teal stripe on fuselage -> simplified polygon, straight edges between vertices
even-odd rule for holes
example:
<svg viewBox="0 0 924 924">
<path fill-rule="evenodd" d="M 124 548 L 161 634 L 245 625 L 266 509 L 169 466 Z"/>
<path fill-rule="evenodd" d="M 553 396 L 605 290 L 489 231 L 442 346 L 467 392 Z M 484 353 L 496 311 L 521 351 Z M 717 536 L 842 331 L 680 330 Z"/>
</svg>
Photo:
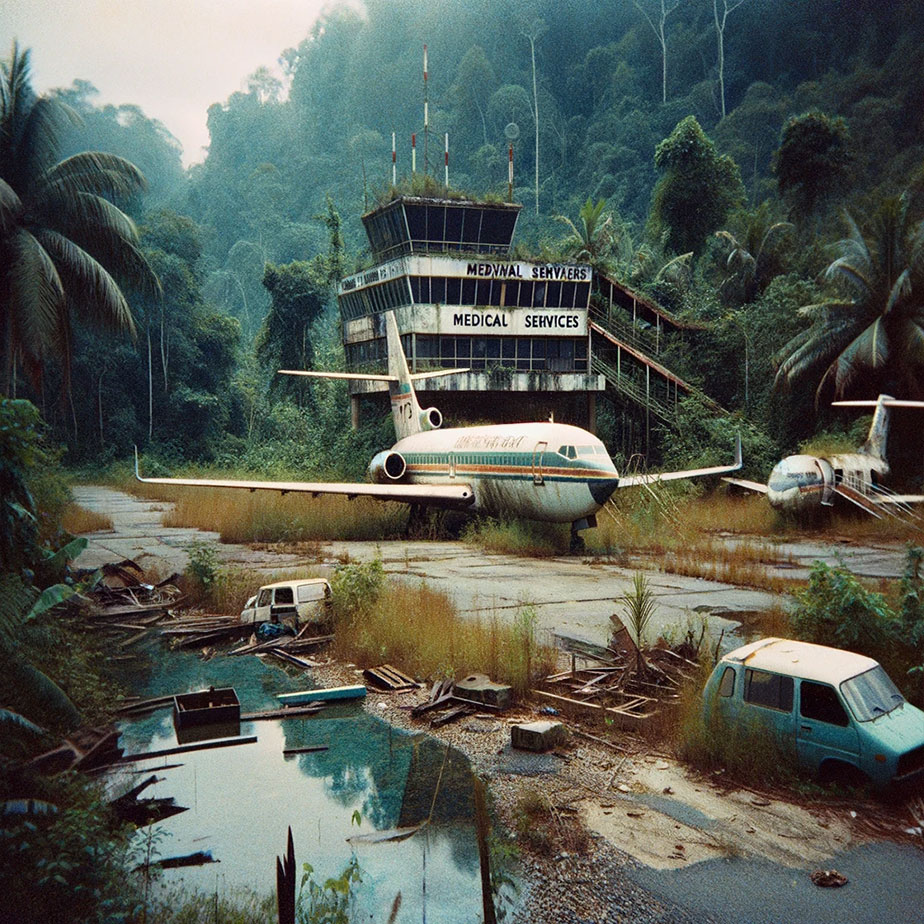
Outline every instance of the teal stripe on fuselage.
<svg viewBox="0 0 924 924">
<path fill-rule="evenodd" d="M 463 478 L 467 475 L 480 478 L 513 479 L 532 478 L 534 473 L 534 457 L 532 453 L 423 453 L 418 452 L 405 454 L 409 474 L 414 475 L 450 478 L 449 468 L 451 455 L 456 479 Z M 594 478 L 611 479 L 618 476 L 612 466 L 599 467 L 587 458 L 570 459 L 555 453 L 542 453 L 541 467 L 544 480 L 584 482 Z M 575 469 L 573 475 L 548 469 Z"/>
</svg>

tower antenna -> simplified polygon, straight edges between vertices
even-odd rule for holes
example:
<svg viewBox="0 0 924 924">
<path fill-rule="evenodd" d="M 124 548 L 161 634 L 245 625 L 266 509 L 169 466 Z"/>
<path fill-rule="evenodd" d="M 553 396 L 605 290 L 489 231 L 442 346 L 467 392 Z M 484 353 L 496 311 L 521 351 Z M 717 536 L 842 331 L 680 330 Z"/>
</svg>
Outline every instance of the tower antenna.
<svg viewBox="0 0 924 924">
<path fill-rule="evenodd" d="M 428 170 L 428 152 L 429 130 L 429 114 L 428 91 L 428 54 L 427 45 L 423 44 L 423 75 L 424 97 L 424 154 L 423 171 L 426 176 Z"/>
</svg>

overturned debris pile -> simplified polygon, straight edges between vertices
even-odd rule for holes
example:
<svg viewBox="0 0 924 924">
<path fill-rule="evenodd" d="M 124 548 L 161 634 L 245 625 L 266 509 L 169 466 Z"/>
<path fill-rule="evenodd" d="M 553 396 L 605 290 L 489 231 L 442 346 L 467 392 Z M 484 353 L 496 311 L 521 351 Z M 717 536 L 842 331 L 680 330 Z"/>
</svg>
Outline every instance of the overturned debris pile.
<svg viewBox="0 0 924 924">
<path fill-rule="evenodd" d="M 570 668 L 546 677 L 541 687 L 532 691 L 537 697 L 562 710 L 597 714 L 623 728 L 640 727 L 655 716 L 662 707 L 678 704 L 681 687 L 694 676 L 699 664 L 662 643 L 640 651 L 626 631 L 616 634 L 608 649 L 561 639 L 571 659 Z"/>
</svg>

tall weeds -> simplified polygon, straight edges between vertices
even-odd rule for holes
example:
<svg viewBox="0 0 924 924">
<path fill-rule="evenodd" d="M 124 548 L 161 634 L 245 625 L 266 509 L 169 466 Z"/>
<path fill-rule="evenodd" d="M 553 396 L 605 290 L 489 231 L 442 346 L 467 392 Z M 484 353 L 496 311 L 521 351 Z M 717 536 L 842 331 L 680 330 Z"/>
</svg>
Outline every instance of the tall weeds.
<svg viewBox="0 0 924 924">
<path fill-rule="evenodd" d="M 340 660 L 352 662 L 363 668 L 389 662 L 418 678 L 430 680 L 440 677 L 461 678 L 472 672 L 484 672 L 496 681 L 509 684 L 517 695 L 525 694 L 535 678 L 551 671 L 554 661 L 554 650 L 536 637 L 535 618 L 525 609 L 510 625 L 495 617 L 480 619 L 460 616 L 448 594 L 435 589 L 425 582 L 416 585 L 394 582 L 384 584 L 373 606 L 359 608 L 349 613 L 339 613 L 332 653 Z"/>
</svg>

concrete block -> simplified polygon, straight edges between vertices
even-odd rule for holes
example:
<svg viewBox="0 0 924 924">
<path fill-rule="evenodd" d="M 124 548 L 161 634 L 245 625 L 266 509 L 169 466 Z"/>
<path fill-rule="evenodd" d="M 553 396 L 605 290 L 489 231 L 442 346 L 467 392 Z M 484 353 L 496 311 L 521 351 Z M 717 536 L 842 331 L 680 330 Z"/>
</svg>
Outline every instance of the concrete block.
<svg viewBox="0 0 924 924">
<path fill-rule="evenodd" d="M 566 729 L 562 723 L 549 721 L 538 721 L 530 723 L 515 725 L 511 727 L 511 744 L 515 748 L 539 752 L 550 750 L 564 743 L 566 736 Z"/>
<path fill-rule="evenodd" d="M 454 684 L 454 692 L 457 696 L 504 710 L 510 705 L 512 690 L 510 686 L 496 683 L 483 674 L 473 674 Z"/>
</svg>

